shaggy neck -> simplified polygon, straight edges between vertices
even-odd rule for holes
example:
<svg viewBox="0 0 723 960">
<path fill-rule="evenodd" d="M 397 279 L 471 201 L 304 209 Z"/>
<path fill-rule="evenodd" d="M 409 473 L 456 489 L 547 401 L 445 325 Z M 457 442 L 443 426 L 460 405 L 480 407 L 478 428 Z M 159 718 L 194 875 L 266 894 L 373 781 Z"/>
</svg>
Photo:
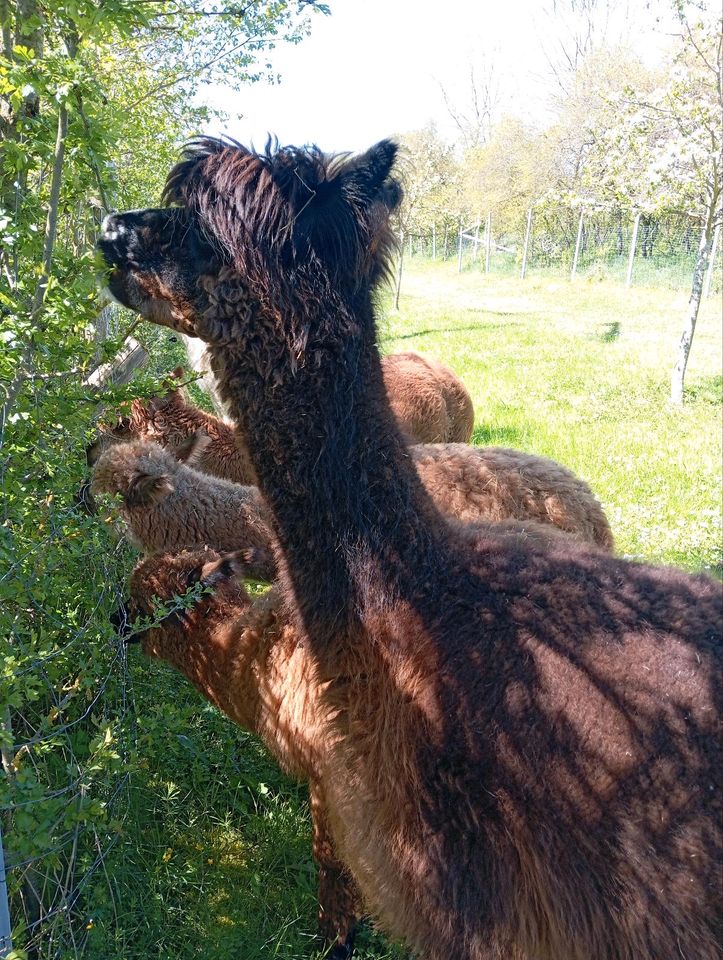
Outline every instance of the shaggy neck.
<svg viewBox="0 0 723 960">
<path fill-rule="evenodd" d="M 368 294 L 350 308 L 340 303 L 325 332 L 323 318 L 309 318 L 308 327 L 321 332 L 307 343 L 301 360 L 296 365 L 291 343 L 282 353 L 274 341 L 274 351 L 236 342 L 214 351 L 214 366 L 247 441 L 263 493 L 271 509 L 282 551 L 281 573 L 292 590 L 307 632 L 321 642 L 363 618 L 370 583 L 378 578 L 393 588 L 396 574 L 426 552 L 440 523 L 417 477 L 386 401 L 379 357 L 374 340 L 374 325 L 370 298 Z M 286 331 L 303 326 L 298 315 L 277 321 Z"/>
</svg>

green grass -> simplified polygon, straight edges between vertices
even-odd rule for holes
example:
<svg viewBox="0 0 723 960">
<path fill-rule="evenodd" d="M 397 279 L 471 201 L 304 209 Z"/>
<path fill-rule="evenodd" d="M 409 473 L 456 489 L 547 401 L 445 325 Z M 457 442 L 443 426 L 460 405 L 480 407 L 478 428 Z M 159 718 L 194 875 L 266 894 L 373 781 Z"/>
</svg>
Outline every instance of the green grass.
<svg viewBox="0 0 723 960">
<path fill-rule="evenodd" d="M 457 275 L 454 264 L 419 265 L 413 262 L 405 277 L 399 314 L 384 301 L 381 328 L 385 352 L 414 348 L 452 365 L 469 387 L 476 408 L 475 443 L 512 446 L 557 459 L 588 480 L 606 506 L 621 553 L 696 568 L 720 569 L 721 479 L 721 329 L 716 302 L 707 303 L 700 318 L 687 377 L 689 402 L 679 411 L 667 404 L 668 380 L 686 297 L 666 291 L 578 281 L 486 279 L 475 271 Z M 140 763 L 131 776 L 128 810 L 119 840 L 93 890 L 88 956 L 96 960 L 139 960 L 151 957 L 172 960 L 317 960 L 315 880 L 305 789 L 288 782 L 255 739 L 233 727 L 163 664 L 148 662 L 133 650 L 130 656 L 137 708 Z M 360 960 L 398 960 L 407 954 L 366 931 L 357 951 Z"/>
<path fill-rule="evenodd" d="M 589 482 L 606 507 L 621 554 L 698 569 L 721 569 L 722 350 L 719 298 L 710 298 L 701 310 L 687 373 L 687 402 L 681 410 L 668 405 L 669 380 L 687 297 L 663 289 L 633 288 L 581 281 L 485 278 L 476 271 L 457 274 L 454 263 L 428 265 L 406 272 L 399 314 L 387 309 L 381 325 L 385 353 L 414 348 L 449 363 L 469 388 L 476 410 L 474 443 L 514 447 L 557 459 Z"/>
</svg>

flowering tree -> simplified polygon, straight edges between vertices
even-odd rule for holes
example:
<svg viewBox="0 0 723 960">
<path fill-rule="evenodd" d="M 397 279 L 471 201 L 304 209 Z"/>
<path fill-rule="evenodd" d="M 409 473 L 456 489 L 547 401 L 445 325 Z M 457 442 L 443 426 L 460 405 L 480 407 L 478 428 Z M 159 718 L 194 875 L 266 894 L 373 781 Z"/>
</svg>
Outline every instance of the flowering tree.
<svg viewBox="0 0 723 960">
<path fill-rule="evenodd" d="M 642 96 L 631 87 L 612 105 L 606 117 L 607 129 L 600 134 L 587 176 L 601 195 L 649 214 L 675 209 L 695 215 L 701 221 L 701 232 L 689 303 L 671 380 L 671 401 L 679 405 L 683 401 L 684 377 L 694 333 L 716 228 L 722 220 L 723 170 L 721 119 L 723 112 L 723 22 L 720 17 L 693 21 L 682 4 L 679 8 L 681 32 L 673 61 L 665 81 L 650 93 Z"/>
</svg>

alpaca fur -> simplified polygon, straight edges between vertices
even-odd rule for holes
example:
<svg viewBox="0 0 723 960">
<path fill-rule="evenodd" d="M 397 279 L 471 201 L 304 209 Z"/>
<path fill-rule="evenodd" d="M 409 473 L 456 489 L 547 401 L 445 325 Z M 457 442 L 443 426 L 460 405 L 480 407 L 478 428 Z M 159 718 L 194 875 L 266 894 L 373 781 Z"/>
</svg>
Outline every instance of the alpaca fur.
<svg viewBox="0 0 723 960">
<path fill-rule="evenodd" d="M 216 479 L 199 472 L 196 464 L 204 458 L 212 439 L 199 432 L 175 450 L 161 450 L 156 443 L 141 441 L 112 445 L 101 456 L 94 469 L 92 492 L 120 493 L 124 498 L 123 514 L 135 544 L 148 552 L 194 544 L 204 544 L 221 551 L 233 549 L 243 543 L 257 548 L 267 559 L 268 580 L 274 576 L 272 518 L 254 487 Z M 533 521 L 608 550 L 612 548 L 612 536 L 602 508 L 585 483 L 554 462 L 515 451 L 493 448 L 477 449 L 461 444 L 420 444 L 409 447 L 407 452 L 437 509 L 451 519 L 469 523 L 512 520 Z M 169 453 L 182 457 L 186 465 L 175 463 Z"/>
<path fill-rule="evenodd" d="M 608 521 L 600 504 L 586 483 L 556 462 L 538 456 L 504 448 L 480 448 L 451 444 L 412 444 L 408 453 L 422 481 L 441 512 L 466 522 L 511 518 L 551 524 L 579 539 L 612 550 L 613 540 Z M 242 442 L 233 427 L 188 404 L 178 389 L 173 389 L 164 396 L 150 401 L 133 401 L 131 416 L 120 420 L 114 428 L 98 437 L 86 452 L 91 465 L 109 445 L 134 439 L 150 439 L 168 448 L 177 448 L 197 436 L 208 436 L 194 457 L 193 467 L 198 471 L 246 485 L 253 483 L 253 470 Z M 180 377 L 183 372 L 179 368 L 172 376 Z"/>
<path fill-rule="evenodd" d="M 390 408 L 403 434 L 415 443 L 469 442 L 474 424 L 474 409 L 468 392 L 460 380 L 450 369 L 439 362 L 410 351 L 404 353 L 388 355 L 382 358 L 383 377 Z"/>
<path fill-rule="evenodd" d="M 378 922 L 425 960 L 713 960 L 719 958 L 721 838 L 719 741 L 721 589 L 709 579 L 627 562 L 557 536 L 544 544 L 502 539 L 488 528 L 474 537 L 442 520 L 414 470 L 386 400 L 376 339 L 373 292 L 387 271 L 393 238 L 388 219 L 402 195 L 393 170 L 397 147 L 387 140 L 358 156 L 328 156 L 313 148 L 269 148 L 263 153 L 207 138 L 190 145 L 167 180 L 166 199 L 177 205 L 108 217 L 99 245 L 110 267 L 110 291 L 142 316 L 206 340 L 223 397 L 248 446 L 280 547 L 279 588 L 321 683 L 329 735 L 318 736 L 317 773 L 335 846 Z"/>
<path fill-rule="evenodd" d="M 91 493 L 121 494 L 123 502 L 121 514 L 129 529 L 131 543 L 147 552 L 178 550 L 184 547 L 207 545 L 222 552 L 244 548 L 255 553 L 257 578 L 269 580 L 274 577 L 273 538 L 266 511 L 257 487 L 240 485 L 204 474 L 177 459 L 179 452 L 191 463 L 202 454 L 203 441 L 193 441 L 174 453 L 152 442 L 142 441 L 113 445 L 103 452 L 94 467 Z"/>
<path fill-rule="evenodd" d="M 444 514 L 464 522 L 497 521 L 512 519 L 548 524 L 570 535 L 577 540 L 593 544 L 610 551 L 614 543 L 609 524 L 601 505 L 586 483 L 560 464 L 542 457 L 510 449 L 490 447 L 480 448 L 451 443 L 447 444 L 417 444 L 408 448 L 408 453 L 419 477 L 438 510 Z"/>
<path fill-rule="evenodd" d="M 139 398 L 132 401 L 130 416 L 120 416 L 115 424 L 103 427 L 86 451 L 88 465 L 92 466 L 105 448 L 112 443 L 138 439 L 154 440 L 164 446 L 177 446 L 201 429 L 213 440 L 197 464 L 199 470 L 243 484 L 255 483 L 253 468 L 244 444 L 232 426 L 222 419 L 190 405 L 181 388 L 173 384 L 183 379 L 184 369 L 178 366 L 169 376 L 169 389 L 161 396 L 145 400 Z M 410 443 L 468 442 L 471 436 L 474 420 L 472 403 L 466 388 L 448 367 L 412 352 L 382 357 L 384 383 L 392 410 L 399 426 Z M 214 384 L 213 401 L 219 406 L 218 389 Z M 204 369 L 204 383 L 207 388 L 211 375 Z M 208 352 L 203 350 L 203 364 L 208 362 Z M 185 341 L 199 343 L 195 338 L 184 336 Z"/>
<path fill-rule="evenodd" d="M 255 483 L 255 474 L 244 444 L 233 427 L 217 417 L 190 404 L 180 384 L 184 374 L 183 367 L 178 367 L 170 375 L 167 382 L 168 389 L 161 396 L 148 399 L 137 398 L 132 401 L 129 415 L 119 417 L 114 424 L 102 427 L 96 438 L 85 450 L 88 466 L 93 466 L 104 451 L 114 444 L 137 440 L 153 441 L 166 448 L 178 448 L 202 431 L 209 440 L 198 453 L 194 465 L 198 471 L 246 485 Z"/>
</svg>

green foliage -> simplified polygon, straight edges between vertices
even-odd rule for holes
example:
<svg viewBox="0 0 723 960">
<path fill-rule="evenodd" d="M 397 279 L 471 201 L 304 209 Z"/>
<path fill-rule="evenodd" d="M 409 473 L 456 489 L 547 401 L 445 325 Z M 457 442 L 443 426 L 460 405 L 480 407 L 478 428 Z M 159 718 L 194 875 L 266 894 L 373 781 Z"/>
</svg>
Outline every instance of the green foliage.
<svg viewBox="0 0 723 960">
<path fill-rule="evenodd" d="M 208 112 L 191 105 L 200 78 L 222 78 L 236 85 L 273 75 L 272 50 L 278 42 L 299 42 L 308 31 L 311 13 L 327 11 L 325 5 L 301 0 L 212 5 L 201 0 L 141 3 L 131 0 L 24 0 L 0 4 L 0 419 L 0 747 L 0 806 L 16 947 L 43 957 L 76 956 L 98 936 L 86 915 L 88 902 L 113 904 L 113 890 L 103 866 L 110 851 L 123 840 L 130 778 L 139 761 L 139 741 L 125 650 L 108 623 L 133 558 L 111 524 L 87 516 L 74 500 L 85 477 L 84 448 L 102 411 L 158 389 L 158 380 L 184 356 L 177 338 L 156 329 L 134 330 L 152 358 L 130 389 L 91 376 L 116 356 L 136 318 L 116 312 L 107 327 L 97 289 L 94 243 L 103 214 L 109 209 L 154 203 L 181 141 L 209 123 Z"/>
</svg>

